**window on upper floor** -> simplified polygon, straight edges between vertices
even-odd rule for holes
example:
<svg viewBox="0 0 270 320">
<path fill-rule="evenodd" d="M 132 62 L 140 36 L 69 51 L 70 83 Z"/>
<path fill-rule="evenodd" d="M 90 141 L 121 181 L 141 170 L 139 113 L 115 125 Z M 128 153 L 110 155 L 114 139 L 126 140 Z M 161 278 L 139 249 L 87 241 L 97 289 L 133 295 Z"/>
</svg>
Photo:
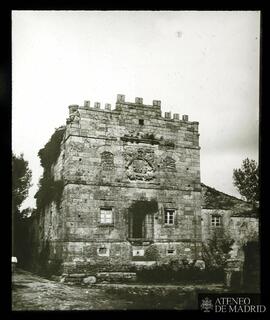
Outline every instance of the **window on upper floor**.
<svg viewBox="0 0 270 320">
<path fill-rule="evenodd" d="M 175 214 L 175 210 L 173 209 L 165 209 L 164 223 L 168 225 L 173 225 L 174 223 Z"/>
<path fill-rule="evenodd" d="M 219 216 L 211 216 L 211 226 L 216 227 L 222 226 L 221 225 L 221 217 Z"/>
<path fill-rule="evenodd" d="M 100 211 L 100 223 L 103 224 L 113 224 L 113 215 L 112 208 L 101 208 Z"/>
<path fill-rule="evenodd" d="M 143 119 L 139 119 L 139 125 L 144 125 L 144 120 Z"/>
</svg>

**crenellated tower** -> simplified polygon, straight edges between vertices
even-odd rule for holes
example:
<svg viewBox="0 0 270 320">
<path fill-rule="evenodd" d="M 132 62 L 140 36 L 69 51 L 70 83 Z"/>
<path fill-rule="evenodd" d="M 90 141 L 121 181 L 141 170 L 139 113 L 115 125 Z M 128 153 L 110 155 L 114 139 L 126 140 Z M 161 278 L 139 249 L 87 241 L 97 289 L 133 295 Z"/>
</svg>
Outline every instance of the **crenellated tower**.
<svg viewBox="0 0 270 320">
<path fill-rule="evenodd" d="M 187 114 L 180 118 L 178 113 L 165 112 L 162 117 L 161 101 L 155 99 L 152 105 L 145 105 L 142 98 L 136 97 L 134 102 L 125 102 L 125 96 L 118 94 L 114 110 L 109 103 L 103 109 L 98 101 L 91 105 L 90 101 L 84 101 L 84 106 L 70 105 L 59 157 L 51 169 L 55 179 L 62 179 L 64 183 L 61 205 L 59 209 L 52 203 L 45 211 L 43 225 L 43 239 L 48 239 L 50 246 L 50 260 L 60 261 L 63 272 L 87 272 L 94 268 L 117 271 L 126 270 L 130 265 L 164 263 L 173 259 L 193 261 L 201 258 L 201 202 L 200 157 L 198 122 L 189 121 Z"/>
</svg>

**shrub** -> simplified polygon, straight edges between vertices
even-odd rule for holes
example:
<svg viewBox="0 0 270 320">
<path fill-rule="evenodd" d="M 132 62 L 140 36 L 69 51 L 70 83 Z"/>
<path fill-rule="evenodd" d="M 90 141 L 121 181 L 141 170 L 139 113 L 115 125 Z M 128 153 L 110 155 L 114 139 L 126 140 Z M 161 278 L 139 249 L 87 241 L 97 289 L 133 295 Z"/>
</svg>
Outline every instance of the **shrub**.
<svg viewBox="0 0 270 320">
<path fill-rule="evenodd" d="M 156 265 L 149 267 L 145 267 L 138 269 L 134 268 L 133 271 L 137 273 L 137 278 L 139 282 L 148 283 L 168 283 L 183 282 L 187 282 L 187 283 L 196 281 L 201 282 L 223 282 L 224 278 L 224 272 L 223 268 L 219 268 L 202 270 L 198 269 L 191 265 L 187 266 L 184 266 L 181 261 L 172 261 L 168 264 Z"/>
<path fill-rule="evenodd" d="M 220 230 L 220 232 L 214 232 L 212 237 L 205 243 L 202 246 L 202 255 L 206 265 L 206 268 L 210 270 L 216 270 L 214 269 L 224 268 L 227 260 L 230 256 L 229 253 L 231 249 L 231 247 L 234 242 L 234 241 L 224 230 Z"/>
</svg>

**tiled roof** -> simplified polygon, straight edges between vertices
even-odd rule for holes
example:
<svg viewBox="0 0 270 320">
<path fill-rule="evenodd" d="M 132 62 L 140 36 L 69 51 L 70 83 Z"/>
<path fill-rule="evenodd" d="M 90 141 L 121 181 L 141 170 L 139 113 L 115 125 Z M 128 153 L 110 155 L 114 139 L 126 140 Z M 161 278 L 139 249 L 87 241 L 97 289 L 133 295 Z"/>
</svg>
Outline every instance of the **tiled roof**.
<svg viewBox="0 0 270 320">
<path fill-rule="evenodd" d="M 259 210 L 257 208 L 253 209 L 244 211 L 237 212 L 232 214 L 231 217 L 239 217 L 254 218 L 258 218 L 259 216 Z"/>
<path fill-rule="evenodd" d="M 208 186 L 202 183 L 201 182 L 202 190 L 202 208 L 205 209 L 215 209 L 232 210 L 236 213 L 247 212 L 251 210 L 252 209 L 252 205 L 243 200 L 240 199 L 229 195 Z"/>
</svg>

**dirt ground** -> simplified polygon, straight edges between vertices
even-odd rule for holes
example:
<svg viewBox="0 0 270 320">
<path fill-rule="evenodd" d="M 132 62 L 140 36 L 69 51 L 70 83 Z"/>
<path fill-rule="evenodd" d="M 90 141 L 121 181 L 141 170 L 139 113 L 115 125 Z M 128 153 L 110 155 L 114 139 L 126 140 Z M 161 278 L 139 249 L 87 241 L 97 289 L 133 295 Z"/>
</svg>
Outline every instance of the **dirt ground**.
<svg viewBox="0 0 270 320">
<path fill-rule="evenodd" d="M 88 287 L 82 286 L 69 285 L 42 278 L 34 274 L 21 270 L 17 270 L 13 275 L 12 284 L 12 310 L 16 311 L 35 310 L 126 310 L 169 309 L 184 310 L 197 308 L 197 292 L 224 292 L 223 284 L 185 285 L 150 285 L 134 284 L 130 285 L 120 284 L 96 284 Z"/>
</svg>

